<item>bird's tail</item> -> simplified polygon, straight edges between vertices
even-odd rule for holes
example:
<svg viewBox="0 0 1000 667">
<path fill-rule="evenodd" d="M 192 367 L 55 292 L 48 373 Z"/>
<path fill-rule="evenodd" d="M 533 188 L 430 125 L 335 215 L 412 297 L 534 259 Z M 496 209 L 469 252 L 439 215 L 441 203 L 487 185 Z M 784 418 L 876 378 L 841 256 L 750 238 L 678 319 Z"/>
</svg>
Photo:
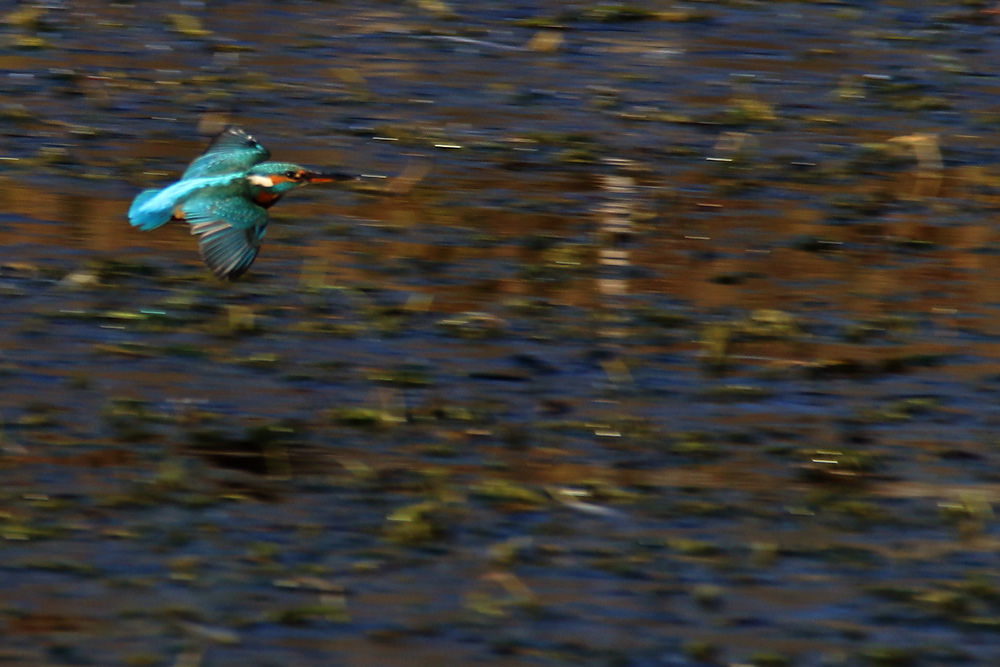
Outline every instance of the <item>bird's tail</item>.
<svg viewBox="0 0 1000 667">
<path fill-rule="evenodd" d="M 147 189 L 136 196 L 130 207 L 128 214 L 130 224 L 144 231 L 148 231 L 163 225 L 170 220 L 173 214 L 172 202 L 162 202 L 168 204 L 164 206 L 158 201 L 153 201 L 155 197 L 163 191 L 162 189 Z"/>
</svg>

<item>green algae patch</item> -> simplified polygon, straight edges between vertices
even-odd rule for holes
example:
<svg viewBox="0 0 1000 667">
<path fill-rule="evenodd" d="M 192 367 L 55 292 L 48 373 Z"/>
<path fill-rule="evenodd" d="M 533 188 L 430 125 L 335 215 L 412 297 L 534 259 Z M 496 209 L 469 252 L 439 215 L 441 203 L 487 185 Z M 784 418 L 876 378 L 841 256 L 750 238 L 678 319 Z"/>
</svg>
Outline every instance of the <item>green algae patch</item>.
<svg viewBox="0 0 1000 667">
<path fill-rule="evenodd" d="M 470 486 L 470 491 L 473 495 L 512 510 L 520 508 L 525 509 L 534 509 L 549 505 L 551 501 L 545 494 L 514 483 L 499 479 L 492 479 Z"/>
</svg>

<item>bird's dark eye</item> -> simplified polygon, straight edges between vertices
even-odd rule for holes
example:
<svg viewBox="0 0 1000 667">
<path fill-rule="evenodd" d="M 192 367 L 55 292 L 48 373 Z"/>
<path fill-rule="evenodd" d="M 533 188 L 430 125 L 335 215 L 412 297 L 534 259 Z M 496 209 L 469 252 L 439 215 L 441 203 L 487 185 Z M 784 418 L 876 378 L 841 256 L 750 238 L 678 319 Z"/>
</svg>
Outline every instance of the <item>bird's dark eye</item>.
<svg viewBox="0 0 1000 667">
<path fill-rule="evenodd" d="M 293 180 L 297 180 L 299 178 L 299 174 L 297 171 L 293 170 L 289 170 L 285 172 L 284 176 L 288 178 Z"/>
</svg>

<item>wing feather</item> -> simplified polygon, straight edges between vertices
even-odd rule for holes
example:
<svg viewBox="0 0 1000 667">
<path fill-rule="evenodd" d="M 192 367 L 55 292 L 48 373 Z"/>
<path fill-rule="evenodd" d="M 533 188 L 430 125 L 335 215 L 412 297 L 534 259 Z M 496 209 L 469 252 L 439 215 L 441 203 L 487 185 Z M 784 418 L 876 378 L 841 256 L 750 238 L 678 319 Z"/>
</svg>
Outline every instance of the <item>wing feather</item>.
<svg viewBox="0 0 1000 667">
<path fill-rule="evenodd" d="M 182 179 L 201 178 L 245 171 L 251 167 L 267 160 L 270 156 L 269 151 L 259 144 L 250 134 L 238 127 L 229 126 L 218 135 L 203 155 L 196 158 L 182 175 Z"/>
<path fill-rule="evenodd" d="M 199 244 L 202 259 L 219 279 L 232 280 L 246 272 L 255 260 L 266 232 L 268 217 L 266 210 L 238 195 L 223 197 L 197 197 L 187 202 L 182 208 L 184 218 L 191 226 L 191 233 L 199 237 Z"/>
</svg>

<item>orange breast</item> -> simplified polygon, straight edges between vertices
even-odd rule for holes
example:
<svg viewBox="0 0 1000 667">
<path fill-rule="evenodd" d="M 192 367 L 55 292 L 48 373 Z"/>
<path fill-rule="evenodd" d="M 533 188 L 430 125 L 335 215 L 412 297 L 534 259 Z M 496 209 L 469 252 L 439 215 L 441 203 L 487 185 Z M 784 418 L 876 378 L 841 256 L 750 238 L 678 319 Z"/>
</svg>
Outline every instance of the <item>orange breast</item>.
<svg viewBox="0 0 1000 667">
<path fill-rule="evenodd" d="M 265 208 L 269 208 L 281 198 L 281 194 L 275 194 L 266 190 L 261 190 L 256 195 L 254 201 L 259 205 Z"/>
</svg>

